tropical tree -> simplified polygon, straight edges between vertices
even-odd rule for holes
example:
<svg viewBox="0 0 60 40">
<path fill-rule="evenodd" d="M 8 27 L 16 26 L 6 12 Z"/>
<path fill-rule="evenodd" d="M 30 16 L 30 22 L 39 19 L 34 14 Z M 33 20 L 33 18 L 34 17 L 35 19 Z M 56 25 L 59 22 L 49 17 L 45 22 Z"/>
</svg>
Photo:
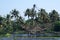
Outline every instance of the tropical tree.
<svg viewBox="0 0 60 40">
<path fill-rule="evenodd" d="M 30 13 L 30 9 L 26 9 L 25 16 L 28 16 L 29 19 Z"/>
<path fill-rule="evenodd" d="M 1 27 L 3 19 L 4 18 L 0 16 L 0 27 Z"/>
<path fill-rule="evenodd" d="M 19 18 L 18 17 L 16 24 L 17 22 L 17 28 L 15 28 L 19 31 L 24 29 L 22 29 L 23 27 L 24 21 L 22 17 L 20 15 Z"/>
<path fill-rule="evenodd" d="M 32 9 L 31 10 L 31 17 L 33 20 L 35 16 L 36 18 L 36 10 L 35 9 L 36 5 L 34 4 Z"/>
<path fill-rule="evenodd" d="M 36 16 L 36 10 L 35 9 L 36 5 L 34 4 L 32 9 L 27 9 L 25 13 L 25 16 L 28 16 L 28 18 L 31 17 L 32 23 L 34 26 L 34 19 Z"/>
<path fill-rule="evenodd" d="M 19 17 L 18 13 L 19 15 L 19 11 L 15 9 L 10 12 L 12 15 L 11 17 L 13 18 L 13 17 L 17 19 Z"/>
<path fill-rule="evenodd" d="M 3 24 L 3 17 L 0 16 L 0 34 L 4 33 L 3 30 L 4 32 L 3 27 L 4 29 Z"/>
<path fill-rule="evenodd" d="M 11 20 L 11 18 L 9 14 L 7 14 L 6 19 L 6 23 L 9 24 Z"/>
<path fill-rule="evenodd" d="M 54 21 L 54 26 L 53 31 L 58 32 L 60 32 L 60 21 L 56 21 L 55 23 Z"/>
<path fill-rule="evenodd" d="M 43 23 L 49 22 L 49 16 L 47 12 L 46 13 L 45 9 L 41 9 L 38 13 L 38 21 L 42 22 Z"/>
<path fill-rule="evenodd" d="M 53 22 L 60 20 L 59 19 L 59 15 L 57 11 L 56 10 L 52 10 L 52 13 L 51 11 L 49 15 L 52 23 Z"/>
<path fill-rule="evenodd" d="M 15 19 L 12 21 L 13 32 L 13 34 L 16 30 L 17 25 L 16 27 L 17 23 L 16 24 L 18 17 L 19 19 L 19 14 L 18 16 L 19 12 L 19 11 L 15 9 L 9 12 L 11 13 L 11 18 Z"/>
<path fill-rule="evenodd" d="M 6 23 L 5 27 L 6 25 L 6 30 L 8 33 L 12 33 L 13 29 L 11 21 L 11 17 L 8 13 L 6 16 L 6 22 L 4 23 Z"/>
<path fill-rule="evenodd" d="M 25 16 L 28 16 L 29 19 L 30 16 L 33 20 L 36 15 L 35 5 L 36 6 L 35 4 L 34 4 L 32 9 L 30 9 L 28 8 L 25 12 Z"/>
<path fill-rule="evenodd" d="M 19 10 L 18 12 L 15 8 L 14 10 L 12 10 L 11 14 L 13 15 L 10 17 L 14 17 L 15 19 L 12 23 L 13 30 L 14 32 L 22 30 L 22 26 L 20 26 L 24 24 L 23 18 L 20 16 L 19 15 Z"/>
</svg>

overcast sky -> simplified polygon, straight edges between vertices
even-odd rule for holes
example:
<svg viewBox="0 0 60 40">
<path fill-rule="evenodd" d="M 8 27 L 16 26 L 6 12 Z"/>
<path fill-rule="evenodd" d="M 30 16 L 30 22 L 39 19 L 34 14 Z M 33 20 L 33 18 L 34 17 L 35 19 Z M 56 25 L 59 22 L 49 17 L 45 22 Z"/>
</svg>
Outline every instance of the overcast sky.
<svg viewBox="0 0 60 40">
<path fill-rule="evenodd" d="M 25 17 L 24 16 L 24 11 L 28 8 L 32 8 L 33 4 L 36 4 L 37 9 L 42 8 L 43 8 L 48 12 L 49 12 L 54 9 L 60 13 L 60 0 L 0 0 L 0 15 L 4 15 L 3 16 L 9 13 L 12 9 L 16 9 L 20 11 L 21 16 Z"/>
</svg>

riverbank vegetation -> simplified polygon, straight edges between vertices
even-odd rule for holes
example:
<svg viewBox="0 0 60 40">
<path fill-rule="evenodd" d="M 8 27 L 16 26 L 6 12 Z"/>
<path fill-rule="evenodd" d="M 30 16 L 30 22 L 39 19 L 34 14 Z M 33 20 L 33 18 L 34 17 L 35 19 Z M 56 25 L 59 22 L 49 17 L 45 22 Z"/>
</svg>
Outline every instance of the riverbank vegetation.
<svg viewBox="0 0 60 40">
<path fill-rule="evenodd" d="M 24 13 L 24 17 L 25 15 L 24 19 L 20 14 L 23 14 L 21 13 L 16 9 L 13 9 L 13 10 L 9 12 L 10 13 L 5 16 L 1 16 L 0 14 L 0 35 L 7 34 L 7 33 L 12 34 L 16 33 L 21 34 L 26 34 L 24 33 L 30 34 L 28 33 L 33 34 L 37 33 L 35 34 L 45 33 L 60 33 L 60 17 L 58 12 L 54 9 L 50 12 L 48 12 L 50 13 L 46 12 L 46 10 L 42 8 L 37 11 L 36 9 L 36 5 L 34 4 L 32 8 L 27 8 Z M 25 18 L 27 15 L 28 19 L 26 21 Z"/>
</svg>

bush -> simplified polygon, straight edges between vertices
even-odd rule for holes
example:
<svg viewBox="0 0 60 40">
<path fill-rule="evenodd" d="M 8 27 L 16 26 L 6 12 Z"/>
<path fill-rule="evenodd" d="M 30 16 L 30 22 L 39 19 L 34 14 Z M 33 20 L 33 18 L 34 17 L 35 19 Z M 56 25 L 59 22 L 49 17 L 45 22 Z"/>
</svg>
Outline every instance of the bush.
<svg viewBox="0 0 60 40">
<path fill-rule="evenodd" d="M 56 32 L 60 32 L 60 21 L 58 21 L 54 23 L 54 31 Z"/>
</svg>

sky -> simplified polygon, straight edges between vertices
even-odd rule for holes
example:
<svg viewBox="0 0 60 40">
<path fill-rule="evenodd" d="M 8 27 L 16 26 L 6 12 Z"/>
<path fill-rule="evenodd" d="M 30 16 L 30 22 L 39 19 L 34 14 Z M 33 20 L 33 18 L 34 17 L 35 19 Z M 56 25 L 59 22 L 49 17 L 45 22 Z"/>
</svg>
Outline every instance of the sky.
<svg viewBox="0 0 60 40">
<path fill-rule="evenodd" d="M 0 15 L 5 16 L 7 14 L 9 14 L 12 9 L 17 9 L 20 13 L 20 15 L 24 17 L 24 13 L 27 8 L 32 8 L 34 3 L 35 5 L 36 3 L 36 8 L 37 10 L 41 8 L 43 8 L 48 12 L 52 12 L 50 11 L 54 9 L 60 13 L 60 7 L 59 3 L 60 5 L 60 0 L 0 0 Z"/>
</svg>

